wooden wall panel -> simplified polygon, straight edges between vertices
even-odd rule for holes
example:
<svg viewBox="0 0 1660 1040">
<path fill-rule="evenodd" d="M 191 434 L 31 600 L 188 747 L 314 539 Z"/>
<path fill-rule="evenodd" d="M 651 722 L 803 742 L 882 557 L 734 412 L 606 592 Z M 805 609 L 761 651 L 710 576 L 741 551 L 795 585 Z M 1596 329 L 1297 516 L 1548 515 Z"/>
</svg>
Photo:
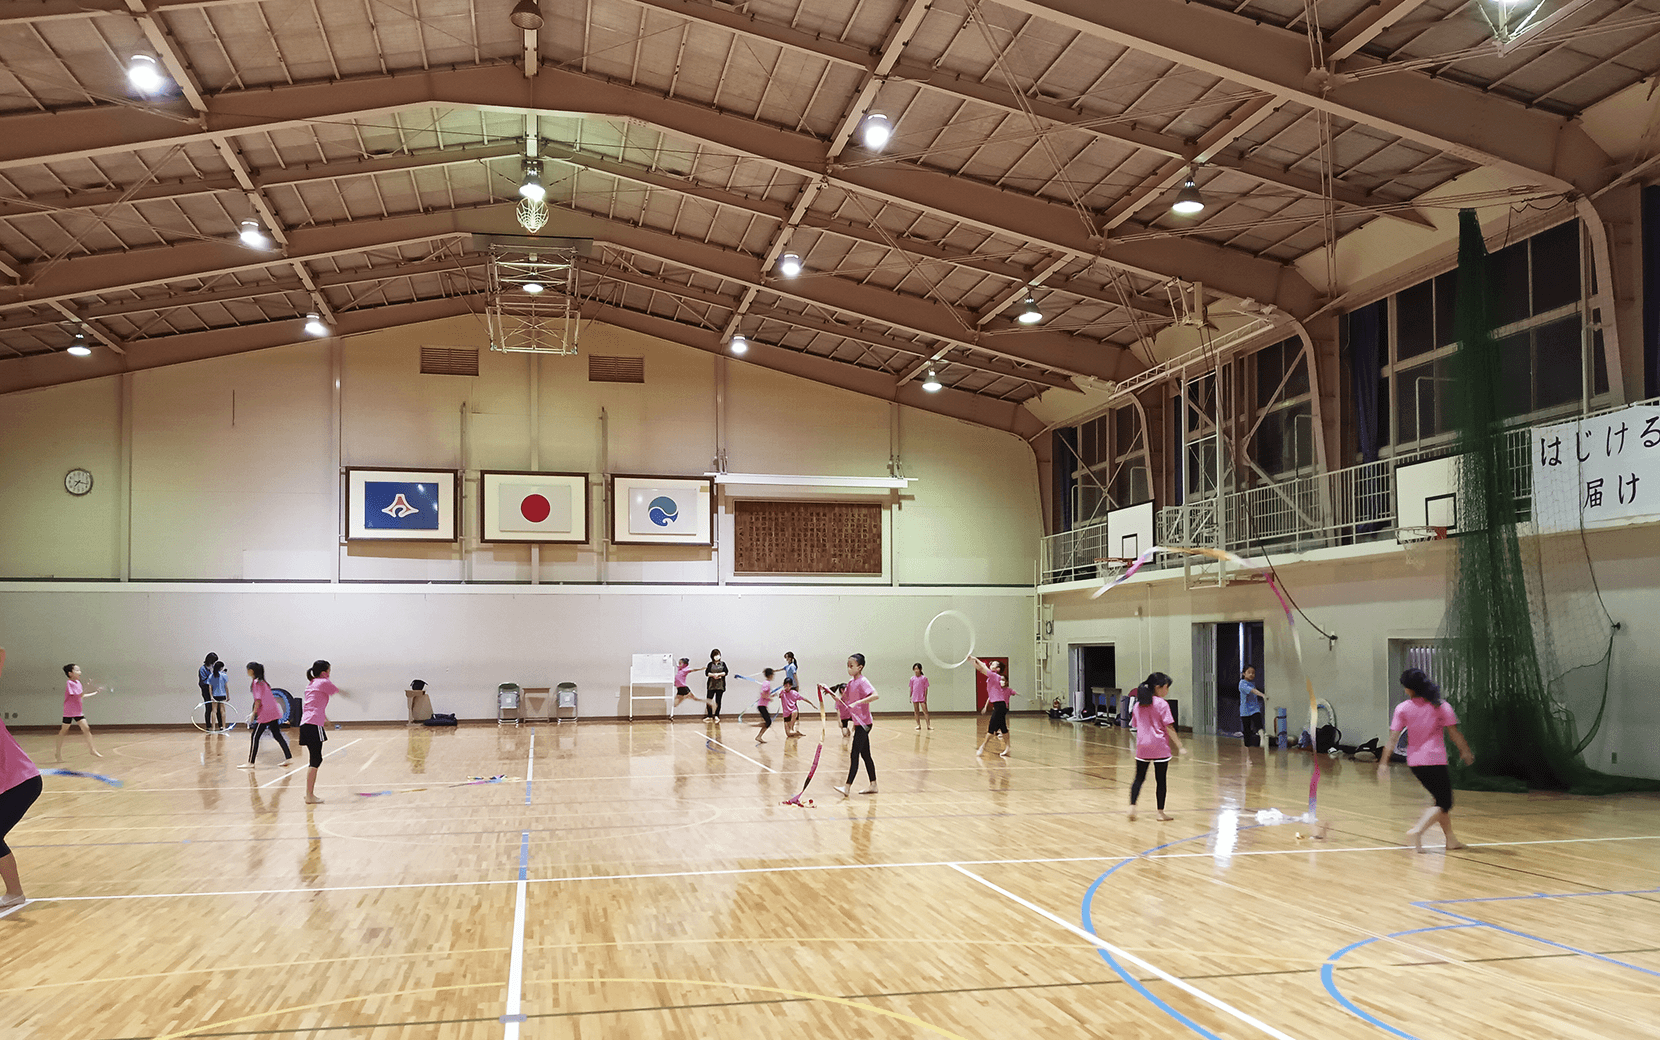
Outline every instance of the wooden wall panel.
<svg viewBox="0 0 1660 1040">
<path fill-rule="evenodd" d="M 739 501 L 734 504 L 735 532 L 734 570 L 738 573 L 795 574 L 882 574 L 882 508 L 881 504 L 761 501 Z"/>
</svg>

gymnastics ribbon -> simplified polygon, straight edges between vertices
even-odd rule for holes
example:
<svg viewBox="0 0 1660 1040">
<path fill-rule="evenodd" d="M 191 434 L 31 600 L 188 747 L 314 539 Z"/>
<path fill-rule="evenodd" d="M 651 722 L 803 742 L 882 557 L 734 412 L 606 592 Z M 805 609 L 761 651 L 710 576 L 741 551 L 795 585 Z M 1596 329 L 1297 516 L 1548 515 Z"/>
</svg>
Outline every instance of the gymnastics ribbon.
<svg viewBox="0 0 1660 1040">
<path fill-rule="evenodd" d="M 821 732 L 812 762 L 801 789 L 797 794 L 786 800 L 781 804 L 805 807 L 802 798 L 815 774 L 820 763 L 828 731 L 827 724 L 827 711 L 825 703 L 825 694 L 830 691 L 821 683 L 817 685 L 817 697 L 821 718 Z"/>
<path fill-rule="evenodd" d="M 123 786 L 123 781 L 118 779 L 96 773 L 58 768 L 48 768 L 40 770 L 42 775 L 60 776 L 95 780 L 108 785 L 119 788 Z"/>
<path fill-rule="evenodd" d="M 1158 554 L 1165 553 L 1207 557 L 1225 564 L 1230 563 L 1261 574 L 1282 608 L 1299 670 L 1303 673 L 1308 699 L 1310 718 L 1309 732 L 1312 740 L 1317 740 L 1318 726 L 1318 706 L 1316 694 L 1305 664 L 1299 630 L 1296 624 L 1294 609 L 1279 585 L 1273 570 L 1256 565 L 1231 552 L 1217 548 L 1170 546 L 1154 546 L 1136 558 L 1123 573 L 1094 591 L 1089 598 L 1096 599 L 1125 582 Z M 1309 792 L 1308 816 L 1312 820 L 1315 814 L 1318 784 L 1321 776 L 1321 757 L 1316 746 L 1313 750 L 1313 771 Z"/>
</svg>

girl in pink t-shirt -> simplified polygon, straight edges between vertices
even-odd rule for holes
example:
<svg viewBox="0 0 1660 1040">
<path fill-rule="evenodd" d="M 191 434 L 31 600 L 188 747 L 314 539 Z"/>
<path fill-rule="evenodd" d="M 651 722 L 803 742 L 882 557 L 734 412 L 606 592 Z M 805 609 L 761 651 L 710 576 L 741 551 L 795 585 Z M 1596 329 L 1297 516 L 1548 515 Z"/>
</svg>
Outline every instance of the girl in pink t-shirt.
<svg viewBox="0 0 1660 1040">
<path fill-rule="evenodd" d="M 63 761 L 62 751 L 64 738 L 72 725 L 77 724 L 93 756 L 99 758 L 103 757 L 95 748 L 89 726 L 84 716 L 83 696 L 93 696 L 102 691 L 101 686 L 89 692 L 83 692 L 79 665 L 71 663 L 62 667 L 66 678 L 61 725 L 58 734 L 53 762 Z"/>
<path fill-rule="evenodd" d="M 910 695 L 917 730 L 921 731 L 925 721 L 928 728 L 931 732 L 931 719 L 928 712 L 927 699 L 929 680 L 924 674 L 922 663 L 914 663 L 912 676 L 909 681 Z"/>
<path fill-rule="evenodd" d="M 785 677 L 780 690 L 780 713 L 785 725 L 785 738 L 795 738 L 801 735 L 799 728 L 801 697 L 798 690 L 798 679 L 794 677 Z"/>
<path fill-rule="evenodd" d="M 1467 766 L 1474 763 L 1473 753 L 1457 726 L 1458 716 L 1442 698 L 1440 688 L 1422 670 L 1413 668 L 1401 673 L 1400 682 L 1409 698 L 1395 708 L 1386 749 L 1395 749 L 1402 730 L 1406 732 L 1408 744 L 1407 764 L 1415 776 L 1431 795 L 1435 803 L 1407 833 L 1418 852 L 1423 852 L 1422 835 L 1431 823 L 1438 823 L 1443 830 L 1447 850 L 1466 848 L 1455 836 L 1450 817 L 1453 803 L 1450 770 L 1443 734 L 1450 734 L 1460 750 L 1463 763 Z M 1380 778 L 1388 778 L 1389 760 L 1386 753 L 1379 765 Z"/>
<path fill-rule="evenodd" d="M 689 689 L 688 678 L 691 667 L 689 658 L 682 657 L 678 660 L 673 679 L 675 691 L 673 707 L 678 707 L 685 699 L 691 699 L 700 703 L 704 703 L 703 699 L 695 697 Z M 671 717 L 673 712 L 671 707 Z"/>
<path fill-rule="evenodd" d="M 323 757 L 322 745 L 326 738 L 326 711 L 329 700 L 339 690 L 330 680 L 331 664 L 325 660 L 316 660 L 307 673 L 309 683 L 303 695 L 302 722 L 299 743 L 309 752 L 305 802 L 317 805 L 323 801 L 315 795 L 316 776 Z"/>
<path fill-rule="evenodd" d="M 22 906 L 26 900 L 21 884 L 15 856 L 5 841 L 7 835 L 39 797 L 43 788 L 40 771 L 18 745 L 4 724 L 0 722 L 0 878 L 4 884 L 4 896 L 0 898 L 0 916 Z M 0 648 L 0 671 L 3 671 L 6 651 Z"/>
<path fill-rule="evenodd" d="M 255 765 L 255 760 L 262 735 L 267 732 L 271 734 L 284 754 L 283 767 L 291 766 L 293 755 L 281 731 L 281 710 L 266 679 L 264 666 L 257 662 L 250 662 L 245 666 L 251 682 L 250 690 L 254 701 L 252 712 L 254 724 L 251 730 L 250 756 L 248 762 L 238 768 L 252 769 Z"/>
<path fill-rule="evenodd" d="M 848 657 L 847 668 L 850 679 L 837 699 L 844 706 L 853 725 L 853 741 L 851 746 L 849 776 L 844 786 L 835 786 L 835 790 L 846 798 L 857 775 L 861 759 L 867 770 L 870 781 L 869 786 L 858 793 L 865 794 L 878 794 L 876 773 L 870 749 L 870 733 L 873 723 L 870 705 L 879 696 L 870 681 L 864 677 L 865 655 L 856 653 Z"/>
<path fill-rule="evenodd" d="M 758 732 L 755 743 L 765 743 L 764 734 L 772 724 L 772 717 L 770 707 L 772 695 L 774 691 L 773 683 L 776 670 L 770 667 L 763 670 L 763 680 L 757 700 L 757 710 L 762 720 L 758 725 Z"/>
<path fill-rule="evenodd" d="M 994 735 L 1001 735 L 1003 744 L 999 756 L 1008 757 L 1010 749 L 1010 734 L 1007 720 L 1010 697 L 1017 694 L 1007 687 L 1000 662 L 994 661 L 988 663 L 976 658 L 971 658 L 977 670 L 985 675 L 987 702 L 983 710 L 991 713 L 985 738 L 977 748 L 976 755 L 983 755 L 984 749 Z"/>
<path fill-rule="evenodd" d="M 1178 754 L 1186 754 L 1187 750 L 1176 735 L 1173 714 L 1166 699 L 1172 680 L 1166 673 L 1154 672 L 1136 689 L 1136 702 L 1130 713 L 1136 736 L 1135 759 L 1135 777 L 1131 787 L 1129 819 L 1136 819 L 1136 804 L 1150 765 L 1154 772 L 1158 819 L 1165 821 L 1175 819 L 1165 811 L 1167 788 L 1167 773 L 1173 746 Z"/>
</svg>

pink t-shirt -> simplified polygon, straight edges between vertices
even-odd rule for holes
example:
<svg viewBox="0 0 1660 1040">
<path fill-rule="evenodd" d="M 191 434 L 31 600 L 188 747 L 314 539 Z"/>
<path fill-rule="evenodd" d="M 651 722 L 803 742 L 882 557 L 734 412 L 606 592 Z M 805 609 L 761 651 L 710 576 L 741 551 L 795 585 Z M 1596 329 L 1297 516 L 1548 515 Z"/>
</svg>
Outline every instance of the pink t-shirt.
<svg viewBox="0 0 1660 1040">
<path fill-rule="evenodd" d="M 869 726 L 873 724 L 871 708 L 869 703 L 854 704 L 851 703 L 873 695 L 875 691 L 871 682 L 862 675 L 849 681 L 842 696 L 843 700 L 849 702 L 848 712 L 851 719 L 858 725 Z"/>
<path fill-rule="evenodd" d="M 930 682 L 926 676 L 912 676 L 909 681 L 910 695 L 911 701 L 917 703 L 925 702 Z"/>
<path fill-rule="evenodd" d="M 269 684 L 262 680 L 254 680 L 251 684 L 251 691 L 255 704 L 255 720 L 259 723 L 268 723 L 276 721 L 280 716 L 280 710 Z"/>
<path fill-rule="evenodd" d="M 68 718 L 84 715 L 83 704 L 83 687 L 81 682 L 69 678 L 66 682 L 62 716 Z"/>
<path fill-rule="evenodd" d="M 39 769 L 16 742 L 3 723 L 0 723 L 0 792 L 8 791 L 32 778 L 40 775 Z"/>
<path fill-rule="evenodd" d="M 836 695 L 836 699 L 838 720 L 845 720 L 853 717 L 844 702 L 849 695 L 845 688 L 841 693 Z"/>
<path fill-rule="evenodd" d="M 338 690 L 328 677 L 319 677 L 310 682 L 303 694 L 302 724 L 327 726 L 326 711 L 329 700 Z"/>
<path fill-rule="evenodd" d="M 769 680 L 762 683 L 757 703 L 763 706 L 770 705 L 773 688 Z"/>
<path fill-rule="evenodd" d="M 1151 703 L 1147 705 L 1136 703 L 1132 709 L 1132 724 L 1135 728 L 1136 736 L 1135 758 L 1144 761 L 1156 761 L 1170 759 L 1171 749 L 1167 736 L 1167 729 L 1174 726 L 1174 718 L 1168 703 L 1164 698 L 1155 695 Z"/>
<path fill-rule="evenodd" d="M 691 670 L 690 664 L 677 667 L 674 673 L 674 685 L 678 688 L 687 687 L 687 678 Z"/>
<path fill-rule="evenodd" d="M 1407 762 L 1409 766 L 1446 765 L 1449 760 L 1443 734 L 1444 727 L 1457 725 L 1459 720 L 1451 706 L 1445 701 L 1432 705 L 1427 701 L 1416 698 L 1409 698 L 1396 707 L 1391 724 L 1391 730 L 1405 730 L 1408 742 Z"/>
<path fill-rule="evenodd" d="M 1002 676 L 995 672 L 988 671 L 985 677 L 985 685 L 988 702 L 995 703 L 1009 701 L 1009 692 Z"/>
<path fill-rule="evenodd" d="M 802 698 L 795 690 L 788 686 L 783 686 L 780 691 L 780 699 L 782 714 L 786 716 L 794 714 L 798 709 Z"/>
</svg>

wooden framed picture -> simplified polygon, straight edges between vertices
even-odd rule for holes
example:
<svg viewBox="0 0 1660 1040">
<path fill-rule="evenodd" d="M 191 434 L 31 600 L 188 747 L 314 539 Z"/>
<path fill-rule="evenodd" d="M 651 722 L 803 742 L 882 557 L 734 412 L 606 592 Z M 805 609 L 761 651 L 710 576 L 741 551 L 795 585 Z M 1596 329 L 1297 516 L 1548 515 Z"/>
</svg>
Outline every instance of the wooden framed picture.
<svg viewBox="0 0 1660 1040">
<path fill-rule="evenodd" d="M 519 471 L 480 471 L 480 541 L 487 543 L 587 543 L 590 539 L 590 500 L 587 473 L 554 473 Z"/>
<path fill-rule="evenodd" d="M 460 483 L 458 471 L 399 468 L 376 469 L 348 467 L 346 471 L 346 538 L 359 541 L 403 541 L 454 542 L 458 540 L 458 519 L 460 508 Z"/>
<path fill-rule="evenodd" d="M 611 475 L 607 500 L 612 544 L 712 546 L 714 527 L 714 483 L 712 479 L 643 475 Z"/>
</svg>

